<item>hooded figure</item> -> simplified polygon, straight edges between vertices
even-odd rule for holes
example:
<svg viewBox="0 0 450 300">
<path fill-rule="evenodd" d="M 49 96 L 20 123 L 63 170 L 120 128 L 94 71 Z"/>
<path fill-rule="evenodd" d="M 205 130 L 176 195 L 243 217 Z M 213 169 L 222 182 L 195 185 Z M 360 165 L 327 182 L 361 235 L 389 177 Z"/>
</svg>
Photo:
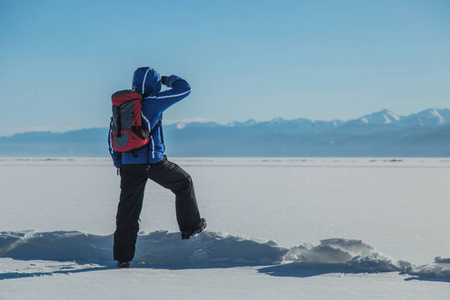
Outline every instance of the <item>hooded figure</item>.
<svg viewBox="0 0 450 300">
<path fill-rule="evenodd" d="M 190 175 L 177 165 L 167 160 L 164 154 L 164 142 L 161 122 L 163 112 L 169 107 L 189 95 L 191 88 L 185 80 L 173 75 L 166 77 L 161 75 L 150 67 L 143 67 L 136 70 L 133 75 L 132 89 L 143 95 L 142 108 L 142 117 L 150 133 L 154 129 L 149 146 L 144 147 L 137 151 L 137 157 L 130 153 L 123 153 L 120 171 L 121 181 L 120 186 L 121 190 L 116 219 L 116 230 L 114 234 L 114 260 L 118 261 L 118 267 L 128 267 L 134 256 L 136 239 L 139 228 L 139 218 L 142 207 L 146 182 L 150 179 L 175 193 L 175 201 L 177 221 L 181 232 L 181 239 L 188 239 L 193 235 L 198 234 L 206 228 L 206 220 L 200 217 L 195 195 L 193 183 Z M 116 156 L 110 144 L 110 152 L 116 165 Z M 161 84 L 169 88 L 168 90 L 161 92 Z"/>
<path fill-rule="evenodd" d="M 143 95 L 145 97 L 153 93 L 155 95 L 160 92 L 161 88 L 161 77 L 159 73 L 155 70 L 149 67 L 143 67 L 136 70 L 133 75 L 132 85 L 132 89 Z"/>
<path fill-rule="evenodd" d="M 167 108 L 183 99 L 189 95 L 191 90 L 190 85 L 183 79 L 177 76 L 173 75 L 166 77 L 160 75 L 155 69 L 148 67 L 141 67 L 136 70 L 133 75 L 132 85 L 132 89 L 143 95 L 142 110 L 142 117 L 149 133 L 156 125 L 157 127 L 152 135 L 149 147 L 145 147 L 137 151 L 138 156 L 134 157 L 131 153 L 123 153 L 122 158 L 122 164 L 129 164 L 156 163 L 160 161 L 164 158 L 164 143 L 161 120 L 163 113 Z M 161 92 L 161 85 L 163 84 L 172 89 Z M 112 147 L 110 147 L 111 154 L 114 158 Z"/>
</svg>

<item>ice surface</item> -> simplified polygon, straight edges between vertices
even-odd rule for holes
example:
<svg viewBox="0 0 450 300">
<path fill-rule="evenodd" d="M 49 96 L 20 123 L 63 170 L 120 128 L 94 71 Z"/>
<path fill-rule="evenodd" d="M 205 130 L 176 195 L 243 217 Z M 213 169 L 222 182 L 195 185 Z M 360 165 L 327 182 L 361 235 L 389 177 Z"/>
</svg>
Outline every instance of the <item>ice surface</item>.
<svg viewBox="0 0 450 300">
<path fill-rule="evenodd" d="M 171 159 L 190 173 L 193 179 L 202 216 L 208 219 L 208 230 L 191 240 L 181 242 L 176 222 L 173 194 L 151 182 L 147 184 L 135 262 L 129 270 L 118 270 L 113 263 L 111 252 L 120 179 L 108 158 L 1 158 L 0 163 L 0 232 L 0 295 L 0 299 L 115 299 L 119 298 L 148 299 L 355 299 L 368 298 L 395 299 L 445 299 L 448 295 L 450 244 L 449 194 L 450 158 L 181 158 Z"/>
</svg>

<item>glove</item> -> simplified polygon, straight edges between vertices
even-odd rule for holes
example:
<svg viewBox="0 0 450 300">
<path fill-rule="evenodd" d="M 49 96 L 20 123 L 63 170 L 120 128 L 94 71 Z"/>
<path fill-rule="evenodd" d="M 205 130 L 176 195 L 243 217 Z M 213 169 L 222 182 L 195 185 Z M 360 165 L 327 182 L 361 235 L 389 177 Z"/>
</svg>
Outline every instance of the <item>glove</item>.
<svg viewBox="0 0 450 300">
<path fill-rule="evenodd" d="M 164 85 L 166 85 L 166 82 L 167 76 L 161 76 L 161 83 Z"/>
</svg>

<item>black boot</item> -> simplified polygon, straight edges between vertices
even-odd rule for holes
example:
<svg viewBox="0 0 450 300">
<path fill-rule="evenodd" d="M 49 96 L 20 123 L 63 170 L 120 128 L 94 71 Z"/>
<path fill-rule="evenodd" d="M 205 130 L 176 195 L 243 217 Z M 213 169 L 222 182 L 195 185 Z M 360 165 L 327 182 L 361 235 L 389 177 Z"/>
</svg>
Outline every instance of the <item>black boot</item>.
<svg viewBox="0 0 450 300">
<path fill-rule="evenodd" d="M 118 267 L 121 268 L 127 268 L 131 265 L 130 264 L 129 262 L 122 262 L 118 261 L 117 264 Z"/>
<path fill-rule="evenodd" d="M 206 219 L 202 218 L 201 217 L 200 223 L 198 228 L 192 231 L 186 231 L 181 233 L 182 240 L 183 239 L 188 239 L 192 236 L 201 233 L 206 228 L 207 224 Z"/>
</svg>

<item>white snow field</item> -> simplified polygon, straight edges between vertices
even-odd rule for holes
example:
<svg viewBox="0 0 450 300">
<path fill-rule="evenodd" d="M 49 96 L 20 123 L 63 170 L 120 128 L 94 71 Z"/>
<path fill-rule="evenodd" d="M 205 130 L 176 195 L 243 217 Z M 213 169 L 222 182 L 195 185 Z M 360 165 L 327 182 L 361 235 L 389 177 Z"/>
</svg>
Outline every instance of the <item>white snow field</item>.
<svg viewBox="0 0 450 300">
<path fill-rule="evenodd" d="M 112 235 L 114 231 L 120 179 L 108 158 L 0 158 L 0 299 L 362 299 L 450 299 L 450 158 L 171 158 L 193 176 L 201 215 L 208 220 L 208 230 L 189 240 L 181 240 L 175 219 L 174 198 L 170 192 L 149 181 L 147 186 L 135 259 L 129 269 L 118 269 L 112 259 Z"/>
</svg>

